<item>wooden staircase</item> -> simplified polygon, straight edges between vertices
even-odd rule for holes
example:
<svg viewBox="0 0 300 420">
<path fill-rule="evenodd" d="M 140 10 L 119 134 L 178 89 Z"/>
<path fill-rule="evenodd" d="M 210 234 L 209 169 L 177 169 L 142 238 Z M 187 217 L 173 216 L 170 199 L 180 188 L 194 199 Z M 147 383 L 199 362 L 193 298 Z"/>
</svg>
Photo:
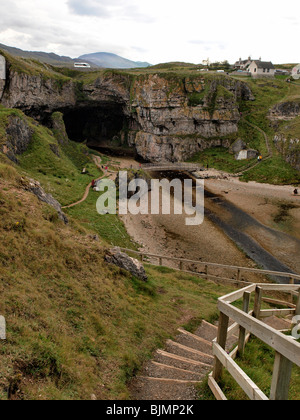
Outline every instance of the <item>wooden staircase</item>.
<svg viewBox="0 0 300 420">
<path fill-rule="evenodd" d="M 196 400 L 197 396 L 196 385 L 202 382 L 203 380 L 213 369 L 214 360 L 212 348 L 212 341 L 216 338 L 218 330 L 217 326 L 203 320 L 201 324 L 193 334 L 181 328 L 178 329 L 178 334 L 175 340 L 167 340 L 165 348 L 156 351 L 152 360 L 145 365 L 140 375 L 135 378 L 130 384 L 131 398 L 134 400 Z M 264 320 L 267 324 L 278 330 L 288 330 L 291 326 L 291 321 L 273 316 Z M 237 335 L 233 335 L 229 339 L 226 345 L 227 353 L 237 344 L 238 340 Z"/>
<path fill-rule="evenodd" d="M 178 334 L 175 340 L 167 340 L 166 345 L 164 350 L 157 350 L 152 360 L 148 362 L 139 376 L 133 380 L 130 387 L 133 399 L 138 400 L 193 400 L 197 399 L 195 385 L 200 383 L 207 374 L 212 370 L 214 359 L 212 352 L 212 340 L 217 336 L 217 327 L 203 320 L 201 325 L 194 334 L 187 331 L 182 328 L 178 328 Z"/>
</svg>

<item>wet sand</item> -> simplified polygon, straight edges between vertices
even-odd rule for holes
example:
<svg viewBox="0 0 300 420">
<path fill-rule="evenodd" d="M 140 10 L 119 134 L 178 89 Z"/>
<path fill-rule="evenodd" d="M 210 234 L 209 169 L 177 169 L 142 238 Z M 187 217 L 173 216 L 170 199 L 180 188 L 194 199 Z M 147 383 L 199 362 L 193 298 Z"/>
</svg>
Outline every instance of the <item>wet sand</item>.
<svg viewBox="0 0 300 420">
<path fill-rule="evenodd" d="M 211 197 L 206 197 L 205 204 L 206 213 L 204 223 L 199 226 L 185 226 L 185 215 L 131 215 L 121 217 L 129 233 L 145 252 L 208 262 L 254 267 L 260 266 L 267 269 L 300 273 L 300 230 L 300 198 L 292 196 L 293 186 L 277 186 L 252 183 L 242 183 L 238 179 L 228 176 L 227 179 L 213 179 L 205 180 L 205 188 L 212 193 Z M 277 223 L 274 220 L 281 210 L 281 204 L 288 205 L 288 210 L 283 222 Z M 228 225 L 230 230 L 235 229 L 234 235 L 227 233 Z M 256 281 L 248 276 L 247 280 Z M 188 269 L 197 269 L 189 265 Z M 243 247 L 244 242 L 247 246 Z"/>
<path fill-rule="evenodd" d="M 264 249 L 292 270 L 298 273 L 300 272 L 300 197 L 292 196 L 293 186 L 277 186 L 266 184 L 258 184 L 254 182 L 243 183 L 234 178 L 226 180 L 206 180 L 205 184 L 207 189 L 218 196 L 222 202 L 224 199 L 225 205 L 221 205 L 222 209 L 222 220 L 227 221 L 247 234 L 257 242 Z M 232 206 L 237 209 L 237 212 L 231 211 L 226 215 L 226 210 Z M 240 215 L 246 213 L 249 217 L 243 217 Z M 240 208 L 241 214 L 238 213 Z"/>
</svg>

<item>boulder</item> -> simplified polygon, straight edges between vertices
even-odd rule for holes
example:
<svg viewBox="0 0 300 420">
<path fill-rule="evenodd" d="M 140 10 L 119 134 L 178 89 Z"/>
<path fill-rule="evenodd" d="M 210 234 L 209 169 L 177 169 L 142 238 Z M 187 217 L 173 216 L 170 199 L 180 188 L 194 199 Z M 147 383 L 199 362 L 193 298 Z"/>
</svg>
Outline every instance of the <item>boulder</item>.
<svg viewBox="0 0 300 420">
<path fill-rule="evenodd" d="M 254 159 L 258 157 L 259 153 L 257 150 L 252 149 L 248 149 L 247 152 L 247 159 Z"/>
<path fill-rule="evenodd" d="M 247 147 L 246 143 L 241 139 L 238 139 L 232 144 L 230 148 L 230 152 L 236 155 L 240 153 L 239 152 L 246 149 Z"/>
<path fill-rule="evenodd" d="M 17 115 L 12 115 L 9 119 L 9 123 L 6 129 L 7 141 L 5 145 L 3 146 L 2 151 L 6 154 L 9 159 L 15 163 L 19 163 L 16 155 L 20 155 L 26 151 L 31 141 L 33 133 L 32 129 L 28 124 L 26 120 Z"/>
<path fill-rule="evenodd" d="M 128 256 L 126 253 L 121 252 L 120 248 L 116 247 L 106 252 L 105 259 L 107 263 L 113 264 L 129 272 L 134 276 L 146 282 L 148 279 L 144 268 L 142 264 L 137 260 Z"/>
<path fill-rule="evenodd" d="M 35 195 L 36 195 L 39 200 L 53 207 L 57 212 L 60 219 L 66 224 L 68 224 L 68 219 L 66 215 L 62 212 L 62 208 L 60 204 L 52 195 L 45 192 L 41 186 L 39 182 L 32 179 L 27 180 L 29 181 L 23 179 L 23 183 L 24 189 L 31 192 Z"/>
</svg>

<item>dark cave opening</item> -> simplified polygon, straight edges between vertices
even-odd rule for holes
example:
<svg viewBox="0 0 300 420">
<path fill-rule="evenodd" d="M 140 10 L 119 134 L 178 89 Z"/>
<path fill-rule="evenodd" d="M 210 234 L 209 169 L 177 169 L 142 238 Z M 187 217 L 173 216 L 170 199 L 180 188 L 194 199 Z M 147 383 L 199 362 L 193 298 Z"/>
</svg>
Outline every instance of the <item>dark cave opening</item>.
<svg viewBox="0 0 300 420">
<path fill-rule="evenodd" d="M 124 135 L 128 129 L 128 119 L 124 114 L 122 106 L 109 104 L 104 106 L 92 107 L 76 108 L 64 110 L 64 120 L 67 133 L 69 138 L 74 141 L 81 142 L 86 142 L 89 147 L 122 147 L 123 143 L 126 142 L 126 135 Z"/>
</svg>

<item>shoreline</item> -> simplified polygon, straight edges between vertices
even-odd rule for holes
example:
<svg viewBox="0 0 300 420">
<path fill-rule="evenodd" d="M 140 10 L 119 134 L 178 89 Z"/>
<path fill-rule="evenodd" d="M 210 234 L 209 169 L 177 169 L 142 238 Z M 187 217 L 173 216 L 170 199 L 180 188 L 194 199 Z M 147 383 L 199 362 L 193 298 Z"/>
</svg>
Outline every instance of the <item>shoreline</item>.
<svg viewBox="0 0 300 420">
<path fill-rule="evenodd" d="M 184 222 L 185 215 L 126 215 L 121 218 L 129 234 L 140 247 L 142 251 L 207 262 L 254 267 L 262 263 L 252 259 L 252 243 L 258 244 L 258 248 L 253 251 L 261 258 L 259 247 L 265 249 L 265 259 L 274 263 L 278 263 L 278 271 L 280 271 L 280 265 L 287 268 L 282 271 L 300 272 L 300 262 L 296 261 L 300 251 L 300 198 L 291 196 L 292 186 L 279 186 L 268 184 L 261 184 L 254 182 L 244 183 L 228 174 L 222 179 L 205 179 L 205 187 L 223 201 L 235 207 L 260 225 L 258 229 L 248 226 L 244 232 L 242 228 L 240 233 L 249 236 L 250 251 L 243 250 L 239 242 L 229 237 L 223 226 L 211 217 L 205 217 L 203 225 L 194 227 L 186 226 Z M 231 217 L 226 209 L 222 209 L 219 203 L 211 203 L 206 199 L 206 208 L 217 216 L 222 215 L 222 222 L 232 222 Z M 292 204 L 292 208 L 288 210 L 287 223 L 280 226 L 274 222 L 274 216 L 278 210 L 280 203 Z M 288 248 L 289 252 L 285 252 Z"/>
</svg>

